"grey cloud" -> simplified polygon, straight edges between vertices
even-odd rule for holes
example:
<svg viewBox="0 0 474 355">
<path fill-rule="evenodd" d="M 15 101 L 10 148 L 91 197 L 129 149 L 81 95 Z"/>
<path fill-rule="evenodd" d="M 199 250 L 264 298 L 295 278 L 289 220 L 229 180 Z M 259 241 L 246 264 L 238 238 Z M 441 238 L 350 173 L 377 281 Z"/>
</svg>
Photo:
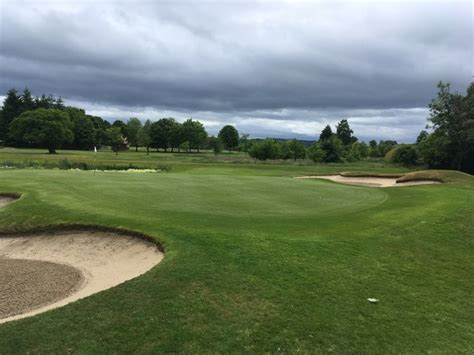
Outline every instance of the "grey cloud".
<svg viewBox="0 0 474 355">
<path fill-rule="evenodd" d="M 400 142 L 409 143 L 414 141 L 420 130 L 424 128 L 428 114 L 428 110 L 424 108 L 406 109 L 358 109 L 348 110 L 340 109 L 306 110 L 297 109 L 265 110 L 227 112 L 171 110 L 158 110 L 152 107 L 127 107 L 103 105 L 77 101 L 71 101 L 70 104 L 85 108 L 89 113 L 103 117 L 110 120 L 121 119 L 125 120 L 130 117 L 138 117 L 144 120 L 149 119 L 153 121 L 163 117 L 174 117 L 181 122 L 190 117 L 198 119 L 204 123 L 209 133 L 215 135 L 224 124 L 234 124 L 241 133 L 250 133 L 252 137 L 262 138 L 269 137 L 294 138 L 313 140 L 317 138 L 321 130 L 328 124 L 334 129 L 340 119 L 348 119 L 357 137 L 365 141 L 372 139 L 394 139 Z"/>
<path fill-rule="evenodd" d="M 171 112 L 194 116 L 201 115 L 227 122 L 239 122 L 257 135 L 284 132 L 290 127 L 282 122 L 300 122 L 303 127 L 311 120 L 316 125 L 346 117 L 362 130 L 381 125 L 391 126 L 394 135 L 411 139 L 413 127 L 422 128 L 426 115 L 407 116 L 407 109 L 424 108 L 436 92 L 437 80 L 450 80 L 454 89 L 463 90 L 472 79 L 472 22 L 470 2 L 371 3 L 367 2 L 328 3 L 294 2 L 277 3 L 263 2 L 174 2 L 124 1 L 38 2 L 2 1 L 0 9 L 0 90 L 4 92 L 11 87 L 30 87 L 34 93 L 51 93 L 93 105 L 100 105 L 119 115 L 135 111 Z M 263 129 L 260 119 L 275 126 Z"/>
</svg>

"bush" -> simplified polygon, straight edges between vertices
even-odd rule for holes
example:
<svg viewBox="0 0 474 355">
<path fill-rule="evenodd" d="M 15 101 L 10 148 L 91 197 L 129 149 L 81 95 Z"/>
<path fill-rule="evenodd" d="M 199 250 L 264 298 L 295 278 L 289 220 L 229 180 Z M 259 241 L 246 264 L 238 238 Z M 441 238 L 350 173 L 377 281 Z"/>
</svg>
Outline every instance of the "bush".
<svg viewBox="0 0 474 355">
<path fill-rule="evenodd" d="M 220 138 L 212 136 L 213 137 L 209 137 L 208 141 L 209 149 L 210 147 L 213 151 L 215 155 L 216 155 L 222 152 L 224 146 L 222 141 Z"/>
<path fill-rule="evenodd" d="M 347 161 L 352 162 L 361 160 L 362 156 L 361 149 L 362 151 L 362 144 L 358 142 L 353 142 L 350 146 L 345 154 L 345 157 Z"/>
<path fill-rule="evenodd" d="M 307 151 L 307 154 L 308 158 L 317 163 L 324 162 L 325 160 L 326 154 L 325 152 L 318 143 L 315 143 L 309 147 Z"/>
<path fill-rule="evenodd" d="M 385 160 L 391 163 L 398 163 L 407 166 L 415 165 L 418 160 L 418 152 L 415 146 L 406 144 L 404 145 L 399 145 L 389 151 L 385 156 Z"/>
<path fill-rule="evenodd" d="M 280 148 L 278 143 L 271 139 L 265 139 L 267 140 L 257 142 L 253 145 L 249 152 L 250 157 L 260 160 L 275 159 L 279 158 Z"/>
<path fill-rule="evenodd" d="M 451 162 L 450 142 L 448 136 L 436 132 L 422 138 L 418 144 L 418 149 L 423 159 L 424 163 L 428 164 L 429 168 L 443 168 L 449 166 Z"/>
</svg>

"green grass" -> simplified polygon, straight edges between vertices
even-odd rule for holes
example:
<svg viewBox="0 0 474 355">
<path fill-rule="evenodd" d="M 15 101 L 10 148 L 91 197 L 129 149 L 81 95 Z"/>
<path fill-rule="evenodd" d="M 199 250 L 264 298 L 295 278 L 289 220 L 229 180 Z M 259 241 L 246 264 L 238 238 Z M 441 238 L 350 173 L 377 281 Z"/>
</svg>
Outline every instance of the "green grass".
<svg viewBox="0 0 474 355">
<path fill-rule="evenodd" d="M 409 353 L 470 353 L 474 352 L 472 271 L 474 264 L 474 224 L 474 177 L 449 173 L 449 184 L 378 189 L 342 185 L 325 181 L 291 179 L 295 174 L 350 170 L 362 171 L 364 166 L 310 166 L 176 162 L 170 173 L 147 174 L 33 169 L 0 171 L 0 192 L 22 192 L 22 198 L 0 211 L 0 230 L 6 230 L 62 223 L 84 223 L 126 228 L 149 234 L 162 242 L 166 250 L 164 261 L 143 276 L 59 309 L 35 317 L 0 325 L 0 353 L 37 352 L 45 353 L 214 352 Z M 366 172 L 397 172 L 389 168 L 367 165 Z M 366 301 L 369 296 L 381 301 L 375 305 Z"/>
<path fill-rule="evenodd" d="M 457 171 L 433 170 L 426 170 L 422 171 L 419 171 L 408 173 L 397 180 L 400 182 L 404 182 L 424 180 L 431 180 L 438 181 L 444 183 L 455 183 L 455 184 L 467 186 L 467 187 L 472 186 L 472 182 L 473 176 L 469 174 Z"/>
<path fill-rule="evenodd" d="M 0 166 L 50 168 L 67 166 L 78 167 L 82 164 L 86 164 L 90 168 L 105 169 L 142 168 L 162 169 L 176 173 L 235 175 L 295 176 L 308 174 L 331 174 L 343 171 L 389 173 L 404 173 L 412 170 L 380 161 L 345 163 L 315 164 L 309 160 L 287 161 L 274 161 L 258 162 L 239 152 L 225 153 L 216 156 L 210 152 L 192 153 L 167 153 L 151 151 L 148 156 L 145 150 L 141 149 L 137 152 L 133 150 L 121 152 L 117 155 L 109 150 L 101 150 L 97 153 L 82 151 L 59 150 L 57 155 L 47 154 L 46 150 L 28 149 L 2 148 L 0 152 Z"/>
</svg>

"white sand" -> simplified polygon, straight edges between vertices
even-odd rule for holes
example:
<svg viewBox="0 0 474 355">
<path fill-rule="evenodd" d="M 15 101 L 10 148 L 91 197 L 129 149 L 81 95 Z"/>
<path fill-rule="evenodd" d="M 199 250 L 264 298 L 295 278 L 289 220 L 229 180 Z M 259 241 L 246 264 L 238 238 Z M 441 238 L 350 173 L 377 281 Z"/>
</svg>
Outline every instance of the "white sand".
<svg viewBox="0 0 474 355">
<path fill-rule="evenodd" d="M 334 181 L 340 183 L 351 185 L 363 186 L 370 187 L 387 187 L 410 186 L 419 185 L 434 184 L 438 184 L 441 182 L 428 180 L 422 181 L 413 181 L 401 183 L 397 183 L 397 178 L 375 177 L 349 177 L 338 175 L 322 175 L 320 176 L 306 176 L 296 177 L 299 179 L 322 179 Z"/>
<path fill-rule="evenodd" d="M 53 234 L 0 237 L 0 258 L 4 258 L 45 261 L 68 265 L 80 270 L 84 277 L 82 285 L 65 298 L 55 302 L 27 312 L 22 314 L 0 319 L 1 323 L 32 316 L 67 304 L 101 291 L 115 286 L 143 274 L 161 261 L 163 256 L 155 244 L 135 237 L 127 236 L 106 232 L 68 232 L 61 233 L 57 232 Z"/>
</svg>

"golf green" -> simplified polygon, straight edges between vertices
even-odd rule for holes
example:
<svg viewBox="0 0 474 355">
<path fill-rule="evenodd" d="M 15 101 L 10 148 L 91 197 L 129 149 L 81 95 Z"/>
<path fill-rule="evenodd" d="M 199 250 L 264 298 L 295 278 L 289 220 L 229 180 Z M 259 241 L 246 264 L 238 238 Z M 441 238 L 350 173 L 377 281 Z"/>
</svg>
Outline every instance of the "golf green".
<svg viewBox="0 0 474 355">
<path fill-rule="evenodd" d="M 438 185 L 389 188 L 385 189 L 348 186 L 326 181 L 293 179 L 289 177 L 243 176 L 178 173 L 132 173 L 27 169 L 0 171 L 0 192 L 22 193 L 21 198 L 0 210 L 0 230 L 32 229 L 42 226 L 73 223 L 118 227 L 148 234 L 161 242 L 165 249 L 164 260 L 143 276 L 61 308 L 34 317 L 0 325 L 0 352 L 175 352 L 297 352 L 471 352 L 474 339 L 472 328 L 472 292 L 474 189 L 472 179 Z M 370 297 L 379 299 L 378 304 L 367 302 Z"/>
</svg>

